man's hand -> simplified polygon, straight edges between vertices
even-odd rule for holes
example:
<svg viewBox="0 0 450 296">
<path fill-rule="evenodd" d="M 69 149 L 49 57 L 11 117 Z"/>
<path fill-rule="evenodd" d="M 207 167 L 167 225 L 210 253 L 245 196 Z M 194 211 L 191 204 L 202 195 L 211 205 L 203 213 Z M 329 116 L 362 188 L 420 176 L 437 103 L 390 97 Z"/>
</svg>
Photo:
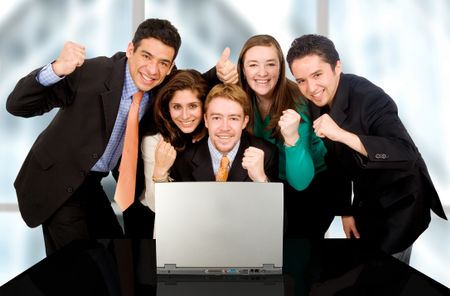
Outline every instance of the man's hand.
<svg viewBox="0 0 450 296">
<path fill-rule="evenodd" d="M 351 238 L 353 237 L 359 239 L 360 237 L 360 235 L 356 227 L 356 224 L 353 216 L 342 216 L 342 222 L 344 233 L 345 231 L 346 238 Z"/>
<path fill-rule="evenodd" d="M 237 68 L 235 64 L 229 60 L 230 54 L 230 48 L 226 47 L 223 52 L 221 56 L 216 65 L 216 74 L 217 76 L 223 83 L 228 84 L 234 84 L 238 83 L 239 79 Z"/>
<path fill-rule="evenodd" d="M 167 177 L 169 169 L 171 168 L 175 160 L 176 156 L 176 151 L 173 146 L 169 142 L 165 142 L 162 137 L 156 147 L 155 156 L 155 165 L 153 173 L 153 177 L 157 179 Z"/>
<path fill-rule="evenodd" d="M 263 182 L 267 181 L 267 177 L 264 170 L 264 151 L 255 147 L 250 147 L 245 150 L 244 155 L 242 162 L 243 168 L 247 170 L 250 178 L 255 182 Z"/>
<path fill-rule="evenodd" d="M 344 130 L 342 130 L 328 114 L 323 114 L 323 115 L 316 119 L 313 123 L 313 127 L 314 131 L 318 137 L 325 138 L 325 137 L 333 141 L 340 141 L 343 136 Z"/>
<path fill-rule="evenodd" d="M 327 114 L 323 114 L 313 122 L 313 129 L 317 136 L 323 138 L 327 138 L 333 141 L 337 142 L 341 142 L 362 155 L 367 157 L 368 153 L 361 140 L 356 134 L 350 132 L 343 129 L 339 127 L 333 119 Z"/>
<path fill-rule="evenodd" d="M 59 56 L 56 60 L 52 65 L 53 70 L 55 74 L 61 77 L 71 74 L 76 68 L 81 66 L 84 62 L 85 58 L 85 47 L 76 43 L 68 41 L 64 45 L 63 49 L 61 51 Z"/>
<path fill-rule="evenodd" d="M 301 120 L 301 116 L 295 110 L 291 109 L 283 110 L 283 113 L 278 122 L 278 124 L 280 127 L 280 131 L 284 138 L 286 146 L 294 146 L 297 141 L 300 137 L 298 131 L 299 125 Z"/>
</svg>

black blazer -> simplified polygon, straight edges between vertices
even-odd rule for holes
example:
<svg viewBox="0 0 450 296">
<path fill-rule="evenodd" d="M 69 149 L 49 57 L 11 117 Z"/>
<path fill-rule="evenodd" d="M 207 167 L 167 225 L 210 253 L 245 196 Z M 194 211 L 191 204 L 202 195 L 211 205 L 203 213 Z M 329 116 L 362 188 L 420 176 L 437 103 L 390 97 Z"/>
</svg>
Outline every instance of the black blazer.
<svg viewBox="0 0 450 296">
<path fill-rule="evenodd" d="M 31 227 L 41 224 L 61 206 L 83 182 L 87 174 L 103 153 L 110 137 L 117 116 L 124 80 L 126 57 L 124 53 L 117 53 L 112 58 L 102 57 L 85 60 L 83 65 L 58 83 L 50 87 L 44 87 L 35 79 L 41 68 L 35 70 L 19 81 L 7 101 L 7 110 L 15 116 L 30 117 L 44 114 L 54 108 L 60 108 L 56 115 L 48 126 L 38 137 L 31 149 L 14 183 L 17 193 L 20 211 L 25 222 Z"/>
<path fill-rule="evenodd" d="M 352 208 L 357 227 L 362 237 L 377 241 L 386 252 L 393 253 L 402 251 L 414 242 L 423 231 L 427 228 L 430 221 L 430 209 L 442 218 L 446 219 L 440 200 L 429 175 L 426 165 L 413 141 L 398 116 L 396 104 L 383 90 L 364 78 L 349 74 L 341 74 L 339 85 L 330 110 L 329 114 L 340 127 L 359 136 L 368 153 L 368 157 L 363 156 L 343 144 L 325 139 L 329 153 L 327 157 L 328 165 L 343 172 L 348 182 L 353 181 L 354 198 Z M 312 116 L 315 120 L 321 113 L 320 107 L 312 106 Z"/>
<path fill-rule="evenodd" d="M 212 161 L 208 146 L 208 136 L 201 140 L 201 141 L 190 146 L 182 153 L 178 155 L 173 166 L 172 166 L 170 176 L 176 181 L 215 181 L 215 177 L 212 165 Z M 244 132 L 241 137 L 240 145 L 238 151 L 230 169 L 228 177 L 228 181 L 252 181 L 248 175 L 247 171 L 242 166 L 242 160 L 245 149 L 251 146 L 264 150 L 264 167 L 266 175 L 270 181 L 278 181 L 278 154 L 276 146 L 262 139 L 251 136 Z"/>
<path fill-rule="evenodd" d="M 36 80 L 36 76 L 42 68 L 36 69 L 19 81 L 7 100 L 6 109 L 13 115 L 27 117 L 41 115 L 55 108 L 59 110 L 49 125 L 37 138 L 23 164 L 14 184 L 17 193 L 19 208 L 25 223 L 31 227 L 39 226 L 60 207 L 84 181 L 87 174 L 104 152 L 112 132 L 118 111 L 123 88 L 126 63 L 127 59 L 125 53 L 119 52 L 111 57 L 99 57 L 85 60 L 84 64 L 55 85 L 44 87 Z M 150 106 L 140 123 L 140 137 L 153 128 L 152 107 L 152 100 Z M 136 198 L 142 192 L 144 184 L 142 159 L 139 154 L 137 173 Z M 216 83 L 215 67 L 203 75 L 209 82 Z M 118 175 L 117 166 L 113 171 L 113 176 L 117 179 Z M 158 87 L 150 92 L 152 98 Z"/>
</svg>

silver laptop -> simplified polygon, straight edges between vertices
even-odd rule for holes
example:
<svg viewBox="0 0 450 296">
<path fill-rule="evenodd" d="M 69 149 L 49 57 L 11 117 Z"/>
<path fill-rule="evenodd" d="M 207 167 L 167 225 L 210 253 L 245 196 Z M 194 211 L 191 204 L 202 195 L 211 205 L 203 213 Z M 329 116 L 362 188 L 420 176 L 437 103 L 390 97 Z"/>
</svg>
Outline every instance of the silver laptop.
<svg viewBox="0 0 450 296">
<path fill-rule="evenodd" d="M 238 275 L 253 274 L 282 274 L 283 219 L 283 183 L 223 182 L 172 182 L 172 183 L 155 183 L 155 227 L 157 270 L 157 274 L 234 274 Z"/>
</svg>

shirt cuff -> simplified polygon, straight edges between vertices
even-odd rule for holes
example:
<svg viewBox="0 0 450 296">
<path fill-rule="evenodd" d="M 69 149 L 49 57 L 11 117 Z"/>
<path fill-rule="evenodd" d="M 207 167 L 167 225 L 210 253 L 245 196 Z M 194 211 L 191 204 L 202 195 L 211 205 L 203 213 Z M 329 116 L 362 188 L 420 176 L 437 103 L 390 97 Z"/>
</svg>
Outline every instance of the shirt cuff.
<svg viewBox="0 0 450 296">
<path fill-rule="evenodd" d="M 53 64 L 49 63 L 41 69 L 41 70 L 36 77 L 36 79 L 41 85 L 46 86 L 50 86 L 58 82 L 64 78 L 66 76 L 60 77 L 55 74 L 51 65 Z"/>
</svg>

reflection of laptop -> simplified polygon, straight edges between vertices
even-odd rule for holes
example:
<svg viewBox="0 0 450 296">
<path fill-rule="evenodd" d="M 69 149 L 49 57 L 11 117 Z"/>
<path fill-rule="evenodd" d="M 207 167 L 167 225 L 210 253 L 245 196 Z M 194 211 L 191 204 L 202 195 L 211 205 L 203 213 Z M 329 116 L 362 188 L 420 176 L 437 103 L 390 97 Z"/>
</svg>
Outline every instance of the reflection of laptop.
<svg viewBox="0 0 450 296">
<path fill-rule="evenodd" d="M 156 213 L 155 222 L 157 269 L 157 274 L 280 274 L 282 269 L 283 207 L 283 183 L 223 182 L 173 182 L 173 183 L 155 183 Z"/>
<path fill-rule="evenodd" d="M 258 276 L 234 276 L 223 275 L 219 276 L 181 275 L 173 276 L 163 275 L 159 275 L 157 285 L 157 296 L 186 296 L 190 295 L 201 296 L 246 296 L 250 295 L 267 296 L 284 296 L 284 285 L 282 275 Z"/>
</svg>

